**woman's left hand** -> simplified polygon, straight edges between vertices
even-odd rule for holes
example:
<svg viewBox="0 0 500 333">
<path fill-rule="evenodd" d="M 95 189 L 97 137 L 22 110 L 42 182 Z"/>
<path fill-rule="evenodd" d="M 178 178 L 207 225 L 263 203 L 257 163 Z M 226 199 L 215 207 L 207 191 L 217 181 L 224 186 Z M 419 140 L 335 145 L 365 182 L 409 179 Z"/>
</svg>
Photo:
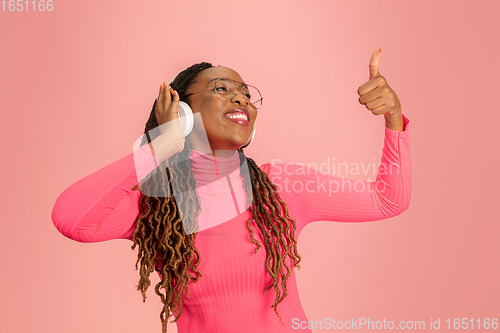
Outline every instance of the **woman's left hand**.
<svg viewBox="0 0 500 333">
<path fill-rule="evenodd" d="M 396 94 L 388 84 L 386 80 L 379 72 L 379 65 L 381 53 L 381 49 L 377 48 L 372 55 L 369 64 L 369 80 L 358 88 L 359 103 L 365 105 L 367 109 L 371 111 L 375 115 L 384 115 L 387 127 L 392 130 L 399 131 L 403 131 L 403 122 L 401 105 L 398 97 Z"/>
</svg>

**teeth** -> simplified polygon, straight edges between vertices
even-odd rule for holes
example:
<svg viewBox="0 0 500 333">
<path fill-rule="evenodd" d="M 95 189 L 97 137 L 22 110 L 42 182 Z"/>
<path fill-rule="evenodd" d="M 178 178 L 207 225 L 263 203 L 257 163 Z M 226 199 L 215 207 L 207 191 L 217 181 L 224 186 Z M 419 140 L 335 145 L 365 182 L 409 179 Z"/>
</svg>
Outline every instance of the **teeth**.
<svg viewBox="0 0 500 333">
<path fill-rule="evenodd" d="M 228 116 L 229 118 L 234 119 L 239 119 L 248 120 L 246 115 L 242 113 L 235 113 L 237 114 L 232 114 Z"/>
</svg>

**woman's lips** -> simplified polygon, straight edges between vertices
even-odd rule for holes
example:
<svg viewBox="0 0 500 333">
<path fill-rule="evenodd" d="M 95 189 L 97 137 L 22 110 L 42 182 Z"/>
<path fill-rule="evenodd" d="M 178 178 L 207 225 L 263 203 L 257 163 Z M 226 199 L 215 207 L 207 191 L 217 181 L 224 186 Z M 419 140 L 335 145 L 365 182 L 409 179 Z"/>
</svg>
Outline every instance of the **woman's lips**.
<svg viewBox="0 0 500 333">
<path fill-rule="evenodd" d="M 236 123 L 240 125 L 247 126 L 249 125 L 249 123 L 246 119 L 242 118 L 231 118 L 230 115 L 235 114 L 245 114 L 241 112 L 228 112 L 223 115 L 226 119 L 227 119 Z"/>
</svg>

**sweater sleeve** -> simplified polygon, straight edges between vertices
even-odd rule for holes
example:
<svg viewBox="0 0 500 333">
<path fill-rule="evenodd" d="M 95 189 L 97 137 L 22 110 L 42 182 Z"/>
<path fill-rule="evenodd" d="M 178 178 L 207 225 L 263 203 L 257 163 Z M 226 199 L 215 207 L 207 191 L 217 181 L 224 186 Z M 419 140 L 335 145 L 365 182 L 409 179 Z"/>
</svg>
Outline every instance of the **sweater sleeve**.
<svg viewBox="0 0 500 333">
<path fill-rule="evenodd" d="M 412 175 L 410 159 L 410 131 L 409 120 L 403 115 L 404 126 L 403 131 L 393 131 L 385 126 L 385 136 L 381 160 L 375 181 L 366 181 L 347 179 L 322 173 L 316 169 L 304 167 L 303 165 L 286 163 L 276 164 L 267 163 L 261 166 L 262 170 L 267 173 L 273 183 L 277 186 L 277 190 L 287 205 L 290 216 L 296 220 L 298 233 L 308 223 L 317 221 L 359 222 L 382 220 L 395 216 L 406 210 L 409 206 L 411 194 L 411 181 Z"/>
<path fill-rule="evenodd" d="M 53 208 L 51 216 L 55 227 L 66 237 L 81 242 L 97 242 L 115 239 L 132 239 L 132 235 L 135 228 L 135 221 L 139 213 L 138 203 L 141 192 L 132 188 L 160 164 L 149 145 L 146 144 L 120 160 L 114 162 L 76 182 L 63 191 L 57 199 Z"/>
</svg>

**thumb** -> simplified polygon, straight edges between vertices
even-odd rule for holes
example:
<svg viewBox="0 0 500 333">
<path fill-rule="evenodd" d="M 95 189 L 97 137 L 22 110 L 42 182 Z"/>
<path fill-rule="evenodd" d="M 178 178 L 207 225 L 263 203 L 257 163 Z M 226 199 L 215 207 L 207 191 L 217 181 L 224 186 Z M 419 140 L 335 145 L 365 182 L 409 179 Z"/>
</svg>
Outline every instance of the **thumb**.
<svg viewBox="0 0 500 333">
<path fill-rule="evenodd" d="M 380 76 L 379 69 L 379 65 L 381 54 L 381 49 L 379 46 L 373 53 L 370 60 L 369 65 L 369 79 L 371 79 L 375 77 Z"/>
<path fill-rule="evenodd" d="M 169 108 L 168 112 L 168 121 L 174 120 L 175 119 L 179 119 L 179 121 L 180 121 L 179 104 L 179 96 L 178 92 L 172 89 L 172 102 Z"/>
</svg>

